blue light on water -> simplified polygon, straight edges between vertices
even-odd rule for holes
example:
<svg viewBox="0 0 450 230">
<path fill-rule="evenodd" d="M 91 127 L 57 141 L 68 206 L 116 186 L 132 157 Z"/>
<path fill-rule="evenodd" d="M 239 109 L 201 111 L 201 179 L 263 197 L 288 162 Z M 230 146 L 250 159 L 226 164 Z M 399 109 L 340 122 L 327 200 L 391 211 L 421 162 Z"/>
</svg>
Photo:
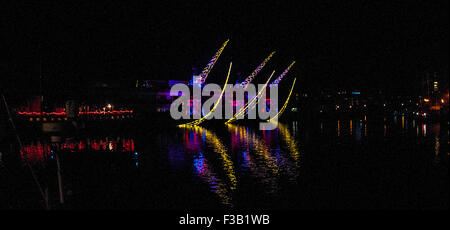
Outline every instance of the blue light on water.
<svg viewBox="0 0 450 230">
<path fill-rule="evenodd" d="M 190 132 L 189 135 L 189 141 L 194 140 L 194 132 Z"/>
<path fill-rule="evenodd" d="M 199 153 L 198 157 L 193 160 L 194 161 L 193 164 L 196 171 L 196 173 L 201 174 L 204 172 L 205 172 L 205 160 L 202 154 L 203 153 Z"/>
<path fill-rule="evenodd" d="M 250 166 L 249 165 L 249 159 L 246 152 L 244 151 L 242 154 L 244 162 L 243 166 L 246 167 Z"/>
</svg>

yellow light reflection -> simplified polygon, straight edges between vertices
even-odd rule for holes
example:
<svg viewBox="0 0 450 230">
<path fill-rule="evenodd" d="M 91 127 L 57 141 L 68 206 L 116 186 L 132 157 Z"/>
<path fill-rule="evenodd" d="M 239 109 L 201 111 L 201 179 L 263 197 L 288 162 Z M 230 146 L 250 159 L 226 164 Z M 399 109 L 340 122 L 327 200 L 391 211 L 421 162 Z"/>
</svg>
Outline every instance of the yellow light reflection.
<svg viewBox="0 0 450 230">
<path fill-rule="evenodd" d="M 338 120 L 337 123 L 337 135 L 340 136 L 340 120 Z"/>
<path fill-rule="evenodd" d="M 282 138 L 288 147 L 290 155 L 294 160 L 296 164 L 296 168 L 297 167 L 299 166 L 299 162 L 300 152 L 299 152 L 295 138 L 292 137 L 286 125 L 281 123 L 278 123 L 279 130 Z"/>
<path fill-rule="evenodd" d="M 367 136 L 367 123 L 364 123 L 364 136 Z"/>
<path fill-rule="evenodd" d="M 402 121 L 401 120 L 402 125 L 402 129 L 406 128 L 405 127 L 405 118 L 403 115 L 401 119 Z"/>
<path fill-rule="evenodd" d="M 269 149 L 266 143 L 259 138 L 255 133 L 248 133 L 245 126 L 238 126 L 238 129 L 245 133 L 245 134 L 240 137 L 241 141 L 245 141 L 251 144 L 253 148 L 254 151 L 258 156 L 264 163 L 266 167 L 269 171 L 275 175 L 278 175 L 279 171 L 279 168 L 277 164 L 276 158 L 274 158 L 271 154 Z M 229 124 L 227 124 L 227 127 L 232 128 L 230 127 L 235 127 L 235 125 Z M 247 138 L 245 139 L 242 138 Z"/>
<path fill-rule="evenodd" d="M 352 135 L 353 126 L 352 125 L 352 121 L 351 119 L 349 123 L 350 129 L 350 135 Z"/>
<path fill-rule="evenodd" d="M 230 157 L 227 152 L 227 148 L 225 146 L 220 140 L 215 133 L 211 131 L 200 126 L 186 126 L 185 128 L 189 130 L 193 130 L 198 133 L 204 134 L 207 143 L 210 143 L 213 148 L 214 152 L 218 154 L 222 160 L 223 162 L 223 167 L 226 172 L 226 174 L 231 184 L 230 189 L 232 190 L 236 189 L 237 183 L 236 172 L 235 174 L 233 163 Z"/>
</svg>

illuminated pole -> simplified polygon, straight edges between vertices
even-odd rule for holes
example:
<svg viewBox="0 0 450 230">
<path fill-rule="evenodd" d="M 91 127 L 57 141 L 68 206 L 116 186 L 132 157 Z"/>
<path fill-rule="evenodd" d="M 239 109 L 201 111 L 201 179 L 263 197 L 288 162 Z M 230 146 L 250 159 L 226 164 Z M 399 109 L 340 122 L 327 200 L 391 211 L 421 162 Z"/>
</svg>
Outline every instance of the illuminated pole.
<svg viewBox="0 0 450 230">
<path fill-rule="evenodd" d="M 261 70 L 265 65 L 271 58 L 275 53 L 275 51 L 273 51 L 257 68 L 253 71 L 251 75 L 246 78 L 241 84 L 241 86 L 245 89 L 250 82 L 251 84 L 251 82 Z"/>
<path fill-rule="evenodd" d="M 222 52 L 226 46 L 229 41 L 229 39 L 223 43 L 221 47 L 216 53 L 205 68 L 203 70 L 200 77 L 200 82 L 202 85 L 205 81 L 208 75 L 212 69 L 214 65 L 220 56 Z"/>
</svg>

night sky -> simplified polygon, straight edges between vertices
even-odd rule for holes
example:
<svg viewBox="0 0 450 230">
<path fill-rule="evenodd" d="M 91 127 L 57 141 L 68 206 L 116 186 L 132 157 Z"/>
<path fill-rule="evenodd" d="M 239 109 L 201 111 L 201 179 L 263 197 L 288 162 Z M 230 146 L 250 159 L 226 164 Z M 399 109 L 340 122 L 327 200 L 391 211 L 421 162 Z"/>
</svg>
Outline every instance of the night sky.
<svg viewBox="0 0 450 230">
<path fill-rule="evenodd" d="M 230 1 L 220 4 L 209 1 L 143 2 L 100 3 L 93 1 L 74 3 L 5 3 L 1 8 L 2 52 L 5 58 L 1 64 L 2 86 L 34 86 L 39 78 L 39 60 L 41 55 L 43 77 L 49 81 L 64 85 L 74 81 L 86 83 L 95 80 L 173 79 L 188 80 L 194 68 L 202 69 L 224 41 L 229 38 L 230 42 L 207 81 L 222 83 L 225 77 L 228 63 L 233 60 L 233 73 L 241 73 L 245 78 L 274 49 L 277 53 L 261 74 L 268 76 L 273 69 L 280 73 L 293 60 L 298 61 L 290 73 L 299 79 L 302 86 L 309 88 L 358 88 L 362 89 L 377 88 L 400 92 L 416 93 L 413 89 L 418 87 L 418 82 L 428 72 L 436 72 L 441 76 L 448 76 L 448 1 L 313 1 L 306 3 L 299 1 L 277 1 L 273 2 L 259 1 Z M 264 81 L 265 77 L 258 76 L 258 82 Z"/>
</svg>

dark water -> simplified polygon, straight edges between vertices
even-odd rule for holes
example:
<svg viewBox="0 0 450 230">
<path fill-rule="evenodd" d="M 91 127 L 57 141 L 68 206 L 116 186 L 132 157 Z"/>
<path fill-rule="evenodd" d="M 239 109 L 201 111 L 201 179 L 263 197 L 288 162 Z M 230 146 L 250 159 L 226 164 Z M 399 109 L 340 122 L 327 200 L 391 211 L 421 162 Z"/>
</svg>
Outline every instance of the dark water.
<svg viewBox="0 0 450 230">
<path fill-rule="evenodd" d="M 110 131 L 96 130 L 96 134 L 82 135 L 65 139 L 59 144 L 34 138 L 26 141 L 21 156 L 28 158 L 37 172 L 44 187 L 48 187 L 51 201 L 56 207 L 58 195 L 54 152 L 60 155 L 65 199 L 65 205 L 61 208 L 174 209 L 230 209 L 351 209 L 355 208 L 374 209 L 382 208 L 407 209 L 448 208 L 448 123 L 443 124 L 420 121 L 413 117 L 402 116 L 374 117 L 363 115 L 359 117 L 336 119 L 319 119 L 312 121 L 297 121 L 281 122 L 277 130 L 261 131 L 257 127 L 240 125 L 207 125 L 203 127 L 183 128 L 161 125 L 133 125 Z M 17 177 L 29 178 L 22 182 L 15 182 L 12 187 L 19 188 L 9 198 L 9 207 L 39 208 L 39 195 L 25 166 L 11 170 Z"/>
</svg>

